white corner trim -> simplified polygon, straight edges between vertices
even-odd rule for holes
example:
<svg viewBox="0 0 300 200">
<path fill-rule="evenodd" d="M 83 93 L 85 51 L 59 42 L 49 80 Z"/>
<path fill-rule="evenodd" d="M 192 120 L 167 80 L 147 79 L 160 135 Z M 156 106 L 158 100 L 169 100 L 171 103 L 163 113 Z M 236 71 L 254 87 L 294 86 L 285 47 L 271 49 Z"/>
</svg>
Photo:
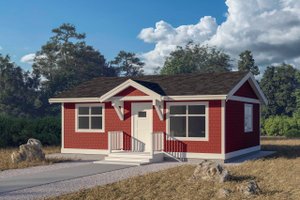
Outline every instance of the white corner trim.
<svg viewBox="0 0 300 200">
<path fill-rule="evenodd" d="M 117 100 L 122 101 L 152 101 L 153 99 L 152 97 L 148 96 L 113 96 L 115 97 L 111 97 L 110 100 L 113 101 Z"/>
<path fill-rule="evenodd" d="M 71 148 L 61 148 L 61 153 L 69 153 L 84 154 L 108 154 L 109 151 L 106 149 L 87 149 Z"/>
<path fill-rule="evenodd" d="M 226 118 L 226 105 L 225 100 L 222 100 L 221 103 L 221 153 L 224 154 L 225 154 L 226 136 L 225 138 L 226 134 L 226 122 L 225 124 Z"/>
<path fill-rule="evenodd" d="M 251 72 L 250 72 L 236 85 L 235 86 L 228 94 L 227 99 L 231 99 L 232 97 L 245 82 L 249 80 L 249 82 L 252 88 L 260 100 L 260 101 L 266 105 L 267 105 L 268 102 L 260 87 Z"/>
<path fill-rule="evenodd" d="M 91 103 L 100 102 L 100 99 L 97 97 L 87 97 L 85 98 L 50 98 L 49 101 L 50 104 L 55 103 L 84 103 L 86 102 Z"/>
<path fill-rule="evenodd" d="M 102 102 L 106 101 L 110 98 L 114 96 L 125 89 L 131 86 L 132 87 L 133 87 L 148 95 L 154 99 L 161 99 L 161 95 L 160 95 L 157 93 L 136 82 L 130 79 L 129 79 L 111 90 L 105 94 L 100 97 L 100 101 Z"/>
<path fill-rule="evenodd" d="M 255 146 L 248 148 L 243 149 L 231 152 L 225 154 L 225 159 L 229 159 L 235 157 L 245 154 L 247 154 L 253 152 L 258 151 L 262 148 L 260 147 L 262 146 L 259 145 Z"/>
<path fill-rule="evenodd" d="M 221 100 L 226 99 L 227 95 L 182 95 L 180 96 L 163 96 L 163 98 L 162 99 L 166 101 L 170 100 L 176 101 L 189 100 L 187 101 L 196 100 Z"/>
<path fill-rule="evenodd" d="M 64 103 L 62 103 L 61 106 L 61 147 L 64 148 L 64 111 L 65 111 L 64 107 Z"/>
<path fill-rule="evenodd" d="M 262 102 L 257 99 L 249 98 L 245 97 L 235 96 L 234 95 L 230 97 L 229 96 L 228 100 L 238 101 L 242 102 L 253 103 L 259 104 Z"/>
</svg>

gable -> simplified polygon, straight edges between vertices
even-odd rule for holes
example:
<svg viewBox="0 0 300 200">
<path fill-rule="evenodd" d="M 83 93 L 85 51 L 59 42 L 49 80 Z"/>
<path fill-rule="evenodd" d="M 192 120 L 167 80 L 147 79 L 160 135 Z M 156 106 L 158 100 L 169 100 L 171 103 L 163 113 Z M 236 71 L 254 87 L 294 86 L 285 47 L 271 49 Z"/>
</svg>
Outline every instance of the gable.
<svg viewBox="0 0 300 200">
<path fill-rule="evenodd" d="M 234 94 L 236 96 L 245 97 L 250 98 L 259 99 L 256 94 L 252 87 L 251 86 L 249 82 L 250 81 L 246 81 Z"/>
<path fill-rule="evenodd" d="M 115 96 L 148 96 L 148 95 L 141 91 L 131 86 L 128 87 L 122 91 L 116 94 Z"/>
</svg>

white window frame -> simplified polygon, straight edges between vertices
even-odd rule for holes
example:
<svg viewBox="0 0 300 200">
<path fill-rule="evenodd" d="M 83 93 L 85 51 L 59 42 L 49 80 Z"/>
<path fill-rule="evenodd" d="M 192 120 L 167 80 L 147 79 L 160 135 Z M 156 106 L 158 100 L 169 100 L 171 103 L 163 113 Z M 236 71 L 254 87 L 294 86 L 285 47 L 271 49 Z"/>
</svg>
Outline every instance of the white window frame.
<svg viewBox="0 0 300 200">
<path fill-rule="evenodd" d="M 167 102 L 166 107 L 166 126 L 167 134 L 171 135 L 170 134 L 170 106 L 182 105 L 186 106 L 186 109 L 188 109 L 188 106 L 197 105 L 201 105 L 205 106 L 205 114 L 202 115 L 205 116 L 205 127 L 206 125 L 205 133 L 205 137 L 174 137 L 179 140 L 194 141 L 208 141 L 209 139 L 209 103 L 207 102 Z M 186 134 L 188 134 L 188 117 L 186 117 L 187 122 L 186 123 Z M 187 110 L 185 115 L 184 113 L 184 116 L 193 116 L 193 114 L 187 114 Z M 201 114 L 196 114 L 196 116 L 201 116 Z"/>
<path fill-rule="evenodd" d="M 244 131 L 245 133 L 249 133 L 253 132 L 253 104 L 249 104 L 245 103 L 244 106 Z M 246 124 L 246 120 L 247 118 L 246 113 L 247 115 L 246 111 L 249 107 L 251 111 L 250 114 L 252 115 L 248 118 L 251 120 L 250 125 L 251 123 L 251 127 L 247 129 Z"/>
<path fill-rule="evenodd" d="M 91 132 L 104 133 L 105 131 L 105 104 L 101 103 L 96 103 L 98 104 L 76 104 L 75 107 L 75 132 L 80 132 L 78 133 L 85 132 Z M 79 113 L 78 110 L 79 107 L 102 107 L 102 115 L 91 115 L 94 116 L 102 116 L 102 129 L 79 129 L 78 126 Z M 85 115 L 91 117 L 90 113 L 89 115 Z M 91 120 L 89 120 L 89 123 L 91 123 Z"/>
</svg>

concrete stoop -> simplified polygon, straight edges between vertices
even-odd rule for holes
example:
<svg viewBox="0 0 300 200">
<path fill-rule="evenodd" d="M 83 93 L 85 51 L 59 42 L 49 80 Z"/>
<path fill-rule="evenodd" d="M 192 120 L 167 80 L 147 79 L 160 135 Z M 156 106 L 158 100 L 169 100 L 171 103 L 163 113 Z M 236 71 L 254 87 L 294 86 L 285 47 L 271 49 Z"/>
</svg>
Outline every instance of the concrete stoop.
<svg viewBox="0 0 300 200">
<path fill-rule="evenodd" d="M 104 160 L 99 161 L 95 161 L 94 163 L 99 164 L 108 164 L 135 165 L 143 165 L 158 162 L 162 162 L 164 159 L 164 154 L 162 153 L 156 153 L 152 155 L 149 154 L 151 153 L 145 152 L 115 152 L 108 154 L 104 159 Z"/>
</svg>

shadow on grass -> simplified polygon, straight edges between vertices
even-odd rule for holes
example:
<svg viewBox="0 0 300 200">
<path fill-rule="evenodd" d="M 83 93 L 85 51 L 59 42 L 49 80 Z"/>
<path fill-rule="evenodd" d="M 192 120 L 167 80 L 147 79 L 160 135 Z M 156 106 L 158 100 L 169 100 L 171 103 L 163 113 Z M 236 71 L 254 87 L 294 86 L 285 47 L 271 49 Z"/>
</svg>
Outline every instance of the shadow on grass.
<svg viewBox="0 0 300 200">
<path fill-rule="evenodd" d="M 245 175 L 247 176 L 242 176 L 230 175 L 230 176 L 229 180 L 235 182 L 240 182 L 245 181 L 254 180 L 257 178 L 255 176 L 251 176 Z"/>
<path fill-rule="evenodd" d="M 271 158 L 277 157 L 278 158 L 280 157 L 290 159 L 294 159 L 300 157 L 300 145 L 285 145 L 273 144 L 275 145 L 269 144 L 265 144 L 267 145 L 262 145 L 262 150 L 267 151 L 276 151 L 276 153 L 270 156 L 266 157 L 266 159 Z"/>
</svg>

